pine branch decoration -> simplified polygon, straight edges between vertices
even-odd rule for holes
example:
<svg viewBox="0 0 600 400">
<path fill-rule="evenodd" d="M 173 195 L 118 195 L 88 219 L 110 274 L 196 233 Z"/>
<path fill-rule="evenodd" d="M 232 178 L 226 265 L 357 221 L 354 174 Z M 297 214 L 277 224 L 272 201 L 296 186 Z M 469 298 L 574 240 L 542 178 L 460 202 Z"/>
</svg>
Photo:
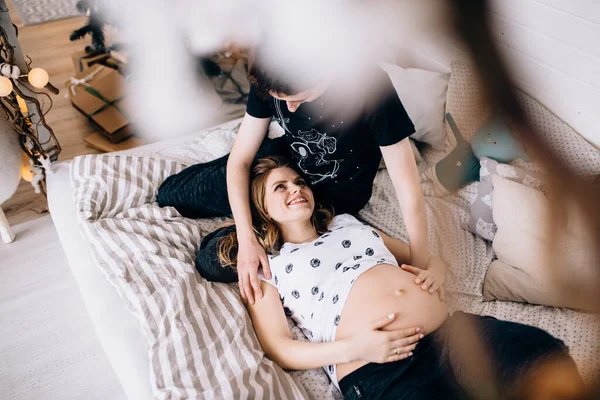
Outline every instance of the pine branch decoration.
<svg viewBox="0 0 600 400">
<path fill-rule="evenodd" d="M 79 40 L 83 38 L 88 34 L 90 34 L 92 39 L 92 46 L 87 46 L 86 51 L 91 52 L 95 51 L 104 52 L 106 51 L 105 38 L 103 28 L 106 22 L 98 4 L 97 4 L 95 0 L 79 0 L 76 6 L 78 11 L 82 13 L 86 13 L 89 11 L 88 23 L 84 26 L 72 32 L 70 36 L 70 40 L 73 41 Z"/>
</svg>

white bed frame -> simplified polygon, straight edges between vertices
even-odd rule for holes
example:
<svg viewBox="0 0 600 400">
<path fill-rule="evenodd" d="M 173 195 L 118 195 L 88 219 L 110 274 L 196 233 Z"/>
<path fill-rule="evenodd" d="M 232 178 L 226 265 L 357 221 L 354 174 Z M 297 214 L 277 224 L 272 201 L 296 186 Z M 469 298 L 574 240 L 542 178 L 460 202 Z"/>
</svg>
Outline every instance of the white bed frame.
<svg viewBox="0 0 600 400">
<path fill-rule="evenodd" d="M 116 374 L 123 388 L 127 398 L 145 400 L 153 398 L 150 382 L 150 369 L 145 341 L 142 335 L 139 323 L 126 308 L 125 304 L 94 262 L 91 253 L 90 244 L 81 234 L 72 200 L 69 173 L 69 162 L 61 162 L 54 165 L 54 173 L 47 176 L 47 185 L 49 209 L 65 254 L 74 277 L 79 287 L 83 300 L 99 339 Z"/>
</svg>

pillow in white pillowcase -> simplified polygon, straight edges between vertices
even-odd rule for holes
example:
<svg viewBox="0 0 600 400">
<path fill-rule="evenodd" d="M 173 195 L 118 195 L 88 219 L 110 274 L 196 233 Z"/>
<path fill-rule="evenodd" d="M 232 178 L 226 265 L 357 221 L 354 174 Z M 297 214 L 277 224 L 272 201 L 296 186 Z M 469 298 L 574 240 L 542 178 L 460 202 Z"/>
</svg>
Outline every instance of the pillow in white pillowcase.
<svg viewBox="0 0 600 400">
<path fill-rule="evenodd" d="M 420 69 L 404 68 L 393 64 L 381 62 L 380 66 L 389 76 L 410 118 L 415 126 L 416 132 L 411 136 L 414 140 L 430 144 L 436 150 L 444 150 L 446 133 L 444 122 L 446 94 L 448 89 L 449 75 Z"/>
<path fill-rule="evenodd" d="M 587 218 L 580 210 L 572 206 L 561 203 L 556 211 L 563 219 L 549 230 L 548 222 L 552 214 L 552 210 L 549 199 L 554 199 L 551 191 L 548 198 L 542 192 L 493 174 L 492 178 L 493 190 L 493 219 L 498 229 L 493 241 L 493 248 L 500 262 L 490 266 L 484 282 L 484 298 L 556 306 L 594 311 L 598 311 L 597 302 L 589 302 L 597 296 L 599 275 L 597 268 L 600 263 L 597 246 L 593 241 L 594 236 L 586 222 Z"/>
</svg>

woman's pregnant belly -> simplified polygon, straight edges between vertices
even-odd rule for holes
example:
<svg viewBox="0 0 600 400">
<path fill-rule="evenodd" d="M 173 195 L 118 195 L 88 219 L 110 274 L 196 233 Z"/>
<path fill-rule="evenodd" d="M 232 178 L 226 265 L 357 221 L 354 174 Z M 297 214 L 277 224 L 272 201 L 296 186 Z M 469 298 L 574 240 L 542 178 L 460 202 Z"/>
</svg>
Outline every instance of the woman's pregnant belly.
<svg viewBox="0 0 600 400">
<path fill-rule="evenodd" d="M 426 335 L 439 327 L 448 316 L 448 309 L 446 304 L 439 299 L 438 293 L 430 294 L 414 282 L 416 276 L 396 266 L 388 264 L 382 264 L 372 268 L 359 276 L 352 288 L 344 305 L 336 333 L 336 340 L 347 338 L 369 325 L 376 320 L 391 313 L 395 313 L 395 320 L 382 329 L 386 331 L 420 326 L 422 333 Z M 337 375 L 338 381 L 348 374 L 368 363 L 360 360 L 337 365 Z"/>
</svg>

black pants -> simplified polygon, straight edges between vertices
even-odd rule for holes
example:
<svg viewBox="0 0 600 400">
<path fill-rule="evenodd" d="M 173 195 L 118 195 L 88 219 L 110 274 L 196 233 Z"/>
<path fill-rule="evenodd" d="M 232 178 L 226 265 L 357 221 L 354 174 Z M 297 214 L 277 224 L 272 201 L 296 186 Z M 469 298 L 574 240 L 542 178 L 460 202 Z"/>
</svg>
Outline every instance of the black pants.
<svg viewBox="0 0 600 400">
<path fill-rule="evenodd" d="M 524 374 L 542 360 L 555 356 L 564 357 L 574 364 L 563 342 L 541 329 L 522 324 L 498 320 L 492 317 L 455 312 L 437 331 L 420 340 L 411 357 L 396 362 L 383 364 L 371 363 L 364 366 L 344 377 L 339 384 L 345 399 L 392 399 L 396 400 L 461 399 L 473 399 L 473 387 L 482 382 L 486 375 L 460 364 L 467 363 L 471 355 L 462 353 L 458 357 L 451 344 L 449 332 L 464 327 L 466 322 L 471 322 L 477 329 L 477 333 L 490 357 L 491 373 L 496 383 L 494 391 L 501 399 L 512 399 Z"/>
<path fill-rule="evenodd" d="M 229 155 L 224 156 L 212 161 L 191 166 L 178 173 L 167 178 L 160 187 L 157 194 L 157 200 L 160 207 L 170 206 L 176 208 L 183 216 L 191 218 L 232 217 L 226 185 L 226 167 Z M 371 184 L 367 184 L 365 188 L 359 190 L 349 182 L 342 182 L 334 183 L 330 181 L 313 188 L 315 199 L 325 206 L 331 207 L 337 214 L 345 213 L 356 214 L 369 201 L 371 194 Z M 196 256 L 196 268 L 205 279 L 221 282 L 232 282 L 237 281 L 237 274 L 235 269 L 222 269 L 217 256 L 217 248 L 219 240 L 222 236 L 229 234 L 235 227 L 218 230 L 205 237 Z M 255 158 L 255 162 L 260 158 L 272 155 L 290 156 L 289 149 L 283 137 L 275 139 L 266 139 L 262 144 Z"/>
</svg>

